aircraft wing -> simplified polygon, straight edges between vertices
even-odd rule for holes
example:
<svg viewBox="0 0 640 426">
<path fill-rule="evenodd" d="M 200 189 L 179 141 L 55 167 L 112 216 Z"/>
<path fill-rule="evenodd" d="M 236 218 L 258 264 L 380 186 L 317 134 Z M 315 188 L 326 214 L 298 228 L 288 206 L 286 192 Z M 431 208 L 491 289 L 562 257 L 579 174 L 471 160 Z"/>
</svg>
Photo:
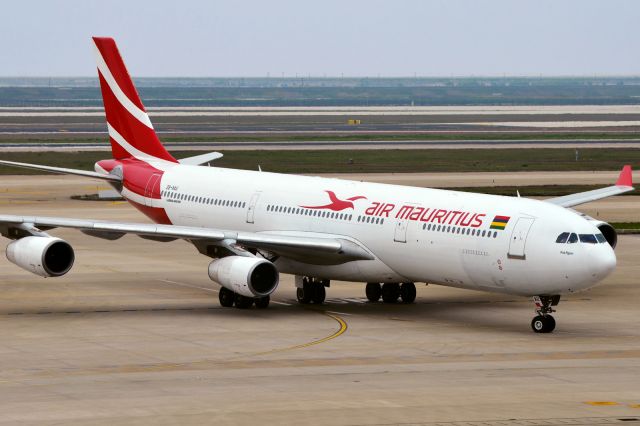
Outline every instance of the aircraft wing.
<svg viewBox="0 0 640 426">
<path fill-rule="evenodd" d="M 597 200 L 635 190 L 632 184 L 632 170 L 630 165 L 623 166 L 623 168 L 615 185 L 599 189 L 548 199 L 545 201 L 564 207 L 571 207 Z"/>
<path fill-rule="evenodd" d="M 204 254 L 215 258 L 228 253 L 251 256 L 250 250 L 262 250 L 275 255 L 315 264 L 339 264 L 355 260 L 370 260 L 375 258 L 357 242 L 338 236 L 320 236 L 316 234 L 308 236 L 303 233 L 292 235 L 281 233 L 264 233 L 242 232 L 207 228 L 169 225 L 102 221 L 53 217 L 45 217 L 0 215 L 0 233 L 6 237 L 13 238 L 29 235 L 42 235 L 42 231 L 57 228 L 68 228 L 77 229 L 88 235 L 110 240 L 115 240 L 127 234 L 133 234 L 148 239 L 160 241 L 169 241 L 182 238 L 191 242 Z"/>
</svg>

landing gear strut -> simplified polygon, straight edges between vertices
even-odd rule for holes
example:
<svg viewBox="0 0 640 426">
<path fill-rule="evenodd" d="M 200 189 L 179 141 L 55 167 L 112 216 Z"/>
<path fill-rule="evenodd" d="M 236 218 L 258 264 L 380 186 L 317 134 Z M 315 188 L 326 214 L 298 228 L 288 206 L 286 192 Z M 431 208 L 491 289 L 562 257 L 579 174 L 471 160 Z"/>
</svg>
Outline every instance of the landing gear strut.
<svg viewBox="0 0 640 426">
<path fill-rule="evenodd" d="M 326 291 L 325 287 L 329 284 L 328 280 L 322 280 L 311 277 L 302 277 L 302 287 L 297 288 L 296 293 L 298 302 L 302 304 L 308 304 L 312 303 L 317 304 L 323 304 L 326 297 Z"/>
<path fill-rule="evenodd" d="M 268 307 L 270 302 L 270 296 L 255 298 L 244 296 L 236 293 L 222 286 L 219 291 L 219 301 L 221 306 L 226 307 L 230 307 L 234 306 L 239 309 L 246 309 L 250 308 L 255 304 L 256 308 L 264 309 Z"/>
<path fill-rule="evenodd" d="M 534 296 L 533 300 L 536 306 L 536 310 L 537 316 L 532 319 L 531 326 L 534 332 L 539 333 L 550 333 L 555 329 L 556 323 L 554 317 L 549 314 L 555 312 L 552 306 L 557 306 L 561 297 L 558 295 L 555 296 Z"/>
</svg>

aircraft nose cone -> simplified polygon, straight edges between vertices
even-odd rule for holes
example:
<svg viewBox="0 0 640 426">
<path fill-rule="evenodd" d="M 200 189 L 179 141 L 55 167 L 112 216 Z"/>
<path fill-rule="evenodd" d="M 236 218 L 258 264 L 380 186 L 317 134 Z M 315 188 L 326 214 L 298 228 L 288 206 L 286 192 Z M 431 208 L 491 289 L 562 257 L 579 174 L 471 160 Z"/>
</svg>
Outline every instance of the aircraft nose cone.
<svg viewBox="0 0 640 426">
<path fill-rule="evenodd" d="M 592 272 L 600 279 L 601 279 L 607 276 L 615 269 L 616 265 L 616 257 L 614 252 L 612 248 L 607 245 L 602 245 L 600 250 L 594 250 L 590 257 L 590 264 Z"/>
</svg>

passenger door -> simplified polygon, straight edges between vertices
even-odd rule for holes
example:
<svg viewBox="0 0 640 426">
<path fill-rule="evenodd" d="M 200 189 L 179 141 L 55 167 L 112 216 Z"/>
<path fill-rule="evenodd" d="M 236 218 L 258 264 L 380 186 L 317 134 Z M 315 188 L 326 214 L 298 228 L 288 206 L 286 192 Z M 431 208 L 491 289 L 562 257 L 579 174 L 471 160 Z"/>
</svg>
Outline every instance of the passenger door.
<svg viewBox="0 0 640 426">
<path fill-rule="evenodd" d="M 520 217 L 517 222 L 512 232 L 511 238 L 509 246 L 508 257 L 514 259 L 526 259 L 526 250 L 525 252 L 526 241 L 529 231 L 535 219 L 530 217 Z"/>
<path fill-rule="evenodd" d="M 153 174 L 149 179 L 145 188 L 145 197 L 144 202 L 146 206 L 152 206 L 153 190 L 153 189 L 158 182 L 160 178 L 161 174 Z"/>
<path fill-rule="evenodd" d="M 406 214 L 404 219 L 400 218 L 395 218 L 396 222 L 394 234 L 394 242 L 405 243 L 407 242 L 407 233 L 409 222 L 409 217 L 412 211 Z M 401 206 L 407 206 L 415 209 L 419 207 L 418 205 L 406 203 Z"/>
<path fill-rule="evenodd" d="M 255 192 L 252 196 L 250 201 L 248 205 L 246 219 L 246 223 L 254 223 L 255 209 L 256 205 L 261 193 L 259 192 Z"/>
</svg>

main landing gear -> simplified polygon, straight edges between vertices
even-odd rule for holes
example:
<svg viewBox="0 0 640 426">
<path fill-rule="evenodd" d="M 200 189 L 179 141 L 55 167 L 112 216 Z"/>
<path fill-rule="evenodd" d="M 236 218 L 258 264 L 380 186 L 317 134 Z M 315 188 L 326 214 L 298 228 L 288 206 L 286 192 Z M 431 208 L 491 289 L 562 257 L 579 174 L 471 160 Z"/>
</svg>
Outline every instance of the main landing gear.
<svg viewBox="0 0 640 426">
<path fill-rule="evenodd" d="M 256 308 L 263 309 L 268 307 L 270 302 L 270 296 L 268 296 L 257 298 L 252 298 L 238 294 L 222 286 L 219 291 L 219 297 L 220 305 L 224 307 L 230 307 L 234 306 L 239 309 L 249 309 L 255 304 Z"/>
<path fill-rule="evenodd" d="M 302 277 L 302 287 L 298 287 L 296 293 L 297 299 L 300 304 L 320 304 L 324 303 L 326 296 L 326 289 L 330 284 L 329 280 L 322 280 L 311 277 Z"/>
<path fill-rule="evenodd" d="M 554 317 L 549 314 L 555 312 L 552 306 L 557 306 L 561 297 L 558 295 L 555 296 L 534 296 L 533 300 L 536 306 L 536 310 L 537 316 L 532 319 L 531 326 L 534 332 L 539 333 L 550 333 L 555 329 L 556 323 Z"/>
<path fill-rule="evenodd" d="M 382 284 L 378 283 L 367 283 L 365 290 L 367 298 L 370 302 L 378 302 L 381 297 L 384 303 L 396 303 L 400 297 L 400 300 L 405 304 L 409 304 L 414 302 L 416 298 L 416 288 L 414 283 L 386 283 Z"/>
</svg>

